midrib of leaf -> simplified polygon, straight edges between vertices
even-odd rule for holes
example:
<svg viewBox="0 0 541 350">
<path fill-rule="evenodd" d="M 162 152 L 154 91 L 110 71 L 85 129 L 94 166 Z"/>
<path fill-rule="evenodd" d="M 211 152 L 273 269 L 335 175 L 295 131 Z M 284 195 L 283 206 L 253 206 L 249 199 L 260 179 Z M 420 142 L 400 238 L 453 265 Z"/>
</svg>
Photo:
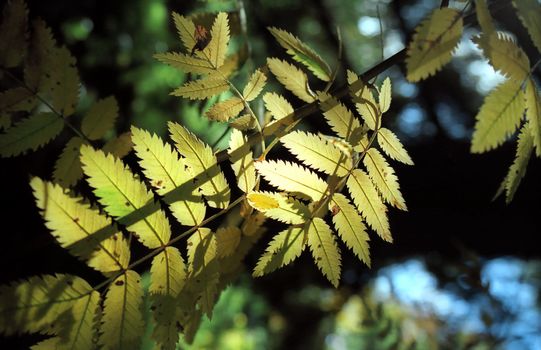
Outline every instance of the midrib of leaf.
<svg viewBox="0 0 541 350">
<path fill-rule="evenodd" d="M 441 42 L 442 37 L 462 18 L 459 14 L 455 16 L 455 18 L 446 29 L 445 31 L 444 31 L 432 41 L 429 44 L 429 48 L 422 54 L 422 58 L 418 61 L 420 62 L 424 61 L 426 57 L 430 54 L 431 54 L 433 48 L 438 46 Z"/>
<path fill-rule="evenodd" d="M 341 168 L 342 168 L 347 171 L 349 171 L 342 163 L 343 158 L 346 157 L 343 153 L 344 152 L 340 152 L 340 157 L 337 161 L 329 157 L 324 153 L 320 153 L 317 148 L 311 148 L 300 142 L 292 141 L 294 142 L 298 145 L 309 152 L 306 153 L 312 152 L 315 153 L 319 156 L 330 161 L 330 162 L 335 164 L 335 167 L 333 173 L 336 175 L 337 170 Z"/>
<path fill-rule="evenodd" d="M 380 219 L 380 214 L 379 216 L 378 212 L 373 205 L 371 200 L 370 199 L 370 196 L 367 195 L 365 191 L 361 185 L 357 180 L 356 177 L 352 177 L 352 178 L 358 185 L 358 186 L 362 192 L 364 194 L 365 198 L 369 199 L 368 201 L 367 201 L 372 210 L 372 212 L 377 215 L 375 215 L 382 229 L 384 226 Z"/>
<path fill-rule="evenodd" d="M 31 137 L 40 131 L 41 131 L 46 127 L 47 127 L 56 122 L 58 121 L 56 120 L 51 120 L 50 122 L 40 128 L 38 128 L 34 130 L 30 133 L 25 133 L 24 136 L 25 134 L 24 138 L 28 138 Z M 3 145 L 5 146 L 2 146 L 7 148 L 7 147 L 17 143 L 21 141 L 21 138 L 17 138 L 11 142 Z M 64 120 L 57 115 L 57 117 L 63 121 L 64 123 Z M 32 118 L 32 115 L 31 117 L 28 118 Z M 38 115 L 33 115 L 36 116 Z"/>
<path fill-rule="evenodd" d="M 72 340 L 72 342 L 70 345 L 70 349 L 75 350 L 76 350 L 76 341 L 81 331 L 81 329 L 85 319 L 84 315 L 83 318 L 82 316 L 79 323 L 77 326 L 77 330 L 75 334 L 75 336 Z M 84 312 L 81 314 L 85 315 L 88 310 L 89 305 L 92 298 L 90 293 L 90 295 L 85 306 Z"/>
<path fill-rule="evenodd" d="M 167 250 L 168 249 L 164 249 L 165 262 L 166 268 L 166 282 L 167 294 L 170 294 L 170 287 L 171 283 L 170 283 L 169 264 L 169 256 Z"/>
<path fill-rule="evenodd" d="M 385 186 L 389 193 L 395 200 L 398 205 L 399 201 L 396 197 L 393 190 L 389 187 L 387 180 L 381 171 L 379 166 L 376 165 L 378 164 L 371 155 L 370 152 L 366 152 L 366 156 L 370 157 L 371 160 L 374 165 L 374 167 L 378 173 L 379 177 L 382 179 Z"/>
<path fill-rule="evenodd" d="M 365 241 L 361 241 L 359 238 L 359 235 L 355 234 L 356 233 L 354 229 L 353 228 L 354 226 L 350 219 L 349 215 L 343 215 L 343 216 L 347 222 L 349 227 L 351 228 L 351 232 L 355 233 L 352 235 L 361 247 L 362 246 L 365 244 Z M 332 202 L 340 207 L 336 201 L 332 200 Z"/>
<path fill-rule="evenodd" d="M 123 288 L 124 286 L 124 292 L 122 304 L 121 325 L 120 329 L 119 344 L 121 349 L 123 349 L 122 344 L 124 330 L 124 326 L 126 313 L 126 305 L 128 290 L 128 278 L 127 274 L 124 274 L 124 283 Z"/>
<path fill-rule="evenodd" d="M 378 136 L 380 136 L 384 139 L 388 146 L 392 148 L 397 154 L 401 154 L 402 152 L 401 153 L 400 149 L 396 148 L 394 143 L 390 142 L 387 138 L 384 133 L 379 133 L 378 131 Z"/>
<path fill-rule="evenodd" d="M 323 250 L 327 264 L 328 266 L 332 267 L 333 265 L 327 253 L 327 250 L 321 238 L 320 233 L 318 229 L 317 225 L 314 224 L 315 231 L 317 232 L 317 235 L 320 246 L 321 244 L 321 249 Z M 333 281 L 336 277 L 332 268 L 331 269 L 330 267 L 329 272 L 333 277 L 332 279 Z M 318 248 L 316 247 L 314 247 L 314 250 Z M 310 224 L 313 224 L 313 220 L 312 223 Z"/>
</svg>

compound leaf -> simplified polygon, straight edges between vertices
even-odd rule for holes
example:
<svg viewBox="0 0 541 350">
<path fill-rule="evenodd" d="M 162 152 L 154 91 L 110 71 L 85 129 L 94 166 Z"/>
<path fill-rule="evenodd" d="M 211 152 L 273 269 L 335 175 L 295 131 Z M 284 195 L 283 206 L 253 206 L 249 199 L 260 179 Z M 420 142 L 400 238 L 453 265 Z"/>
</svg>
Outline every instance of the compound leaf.
<svg viewBox="0 0 541 350">
<path fill-rule="evenodd" d="M 255 191 L 247 195 L 248 202 L 252 207 L 261 212 L 267 217 L 280 221 L 287 224 L 303 224 L 310 216 L 310 211 L 307 206 L 297 200 L 290 198 L 279 193 L 260 191 Z"/>
<path fill-rule="evenodd" d="M 281 119 L 293 113 L 294 110 L 290 103 L 282 96 L 276 93 L 272 92 L 268 92 L 263 96 L 263 100 L 266 108 L 276 120 Z"/>
<path fill-rule="evenodd" d="M 218 78 L 205 78 L 207 79 L 202 79 L 190 81 L 186 83 L 182 86 L 174 90 L 171 94 L 175 96 L 192 99 L 192 100 L 199 99 L 204 99 L 212 97 L 228 90 L 229 88 L 229 84 L 226 80 Z"/>
<path fill-rule="evenodd" d="M 338 286 L 340 278 L 341 262 L 340 252 L 331 229 L 323 219 L 315 217 L 307 224 L 307 241 L 316 264 L 328 280 L 332 283 L 334 287 Z"/>
<path fill-rule="evenodd" d="M 243 90 L 242 95 L 246 101 L 251 101 L 257 98 L 263 89 L 266 83 L 267 78 L 265 74 L 258 69 L 251 76 L 249 81 Z"/>
<path fill-rule="evenodd" d="M 275 58 L 268 58 L 267 63 L 268 67 L 282 85 L 300 99 L 306 102 L 312 102 L 315 100 L 311 93 L 308 83 L 308 79 L 305 73 L 295 66 L 279 59 Z"/>
</svg>

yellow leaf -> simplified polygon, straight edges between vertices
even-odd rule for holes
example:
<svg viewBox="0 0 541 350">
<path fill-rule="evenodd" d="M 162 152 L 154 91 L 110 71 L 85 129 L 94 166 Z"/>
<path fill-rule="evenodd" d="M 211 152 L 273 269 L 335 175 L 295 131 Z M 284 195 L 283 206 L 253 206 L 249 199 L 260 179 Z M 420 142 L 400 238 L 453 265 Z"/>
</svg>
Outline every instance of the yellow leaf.
<svg viewBox="0 0 541 350">
<path fill-rule="evenodd" d="M 114 281 L 110 285 L 104 303 L 104 308 L 100 332 L 99 343 L 102 349 L 119 350 L 123 349 L 130 350 L 139 348 L 141 338 L 144 332 L 144 323 L 142 318 L 143 306 L 143 291 L 140 276 L 134 271 L 128 270 Z"/>
<path fill-rule="evenodd" d="M 177 248 L 169 246 L 153 258 L 150 271 L 151 277 L 151 282 L 149 288 L 149 292 L 152 294 L 159 294 L 165 296 L 169 296 L 173 298 L 177 297 L 183 288 L 186 281 L 186 268 L 180 252 Z"/>
<path fill-rule="evenodd" d="M 211 107 L 204 115 L 211 120 L 219 121 L 223 122 L 227 121 L 232 118 L 236 117 L 244 108 L 244 102 L 240 98 L 232 97 L 226 100 L 218 102 Z"/>
<path fill-rule="evenodd" d="M 366 220 L 366 222 L 385 240 L 392 243 L 392 237 L 390 231 L 386 212 L 387 210 L 385 206 L 382 202 L 377 192 L 368 175 L 363 171 L 359 169 L 355 169 L 349 177 L 347 182 L 347 186 L 354 202 L 358 209 Z"/>
<path fill-rule="evenodd" d="M 362 261 L 370 268 L 371 264 L 369 250 L 369 237 L 366 231 L 366 228 L 362 221 L 362 219 L 357 210 L 349 201 L 345 196 L 339 193 L 335 193 L 329 203 L 329 208 L 332 214 L 332 218 L 335 228 L 343 241 L 358 257 Z"/>
<path fill-rule="evenodd" d="M 307 206 L 302 203 L 301 202 L 278 193 L 271 192 L 257 191 L 247 195 L 248 202 L 252 207 L 261 212 L 267 217 L 289 224 L 303 224 L 310 216 L 310 211 Z"/>
<path fill-rule="evenodd" d="M 293 108 L 289 102 L 282 96 L 273 92 L 269 92 L 271 93 L 267 93 L 263 96 L 263 100 L 266 108 L 276 120 L 281 119 L 293 113 L 294 112 Z"/>
<path fill-rule="evenodd" d="M 512 80 L 508 80 L 492 90 L 485 100 L 476 117 L 476 123 L 474 132 L 472 138 L 471 153 L 482 153 L 497 147 L 516 131 L 523 117 L 525 106 L 524 99 L 524 95 L 519 82 Z"/>
<path fill-rule="evenodd" d="M 268 29 L 282 47 L 286 49 L 288 54 L 292 56 L 294 60 L 303 64 L 316 75 L 315 76 L 322 80 L 327 82 L 330 81 L 332 73 L 327 63 L 312 49 L 295 36 L 286 31 L 272 27 Z"/>
<path fill-rule="evenodd" d="M 235 226 L 231 226 L 219 228 L 216 232 L 217 248 L 217 257 L 222 258 L 233 255 L 235 251 L 239 245 L 241 238 L 241 232 L 239 228 Z"/>
<path fill-rule="evenodd" d="M 228 122 L 231 127 L 241 131 L 251 130 L 256 128 L 257 126 L 256 122 L 253 117 L 249 114 L 244 114 L 239 117 L 233 120 L 228 121 Z"/>
<path fill-rule="evenodd" d="M 182 86 L 178 88 L 171 93 L 172 95 L 191 99 L 191 100 L 200 99 L 204 99 L 212 97 L 228 90 L 229 86 L 228 82 L 222 79 L 212 79 L 208 78 L 206 79 L 202 79 L 190 81 L 186 83 Z"/>
<path fill-rule="evenodd" d="M 81 126 L 81 130 L 85 136 L 86 136 L 91 140 L 97 140 L 103 137 L 106 133 L 114 127 L 114 124 L 118 116 L 118 105 L 116 99 L 112 96 L 95 103 L 83 118 Z"/>
<path fill-rule="evenodd" d="M 257 69 L 252 75 L 249 81 L 243 90 L 243 96 L 246 101 L 251 101 L 258 97 L 265 85 L 267 80 L 266 75 Z"/>
<path fill-rule="evenodd" d="M 495 31 L 495 29 L 489 9 L 485 0 L 475 0 L 475 8 L 477 16 L 478 21 L 483 32 L 485 34 L 488 36 L 492 35 Z"/>
<path fill-rule="evenodd" d="M 243 134 L 243 133 L 237 130 L 232 130 L 230 139 L 228 152 L 233 169 L 237 178 L 238 187 L 245 193 L 249 192 L 255 187 L 256 181 L 256 177 L 253 156 L 250 146 L 247 142 L 247 138 Z"/>
<path fill-rule="evenodd" d="M 337 135 L 345 140 L 353 146 L 357 144 L 361 135 L 361 126 L 359 121 L 346 106 L 339 102 L 336 98 L 324 93 L 321 93 L 317 95 L 320 102 L 321 100 L 321 108 L 325 118 L 332 129 Z"/>
<path fill-rule="evenodd" d="M 178 123 L 170 122 L 168 124 L 172 140 L 174 141 L 177 149 L 184 158 L 186 164 L 192 172 L 192 176 L 196 178 L 199 187 L 211 207 L 222 209 L 226 208 L 229 204 L 230 196 L 230 190 L 225 177 L 218 166 L 216 157 L 211 148 Z"/>
<path fill-rule="evenodd" d="M 264 161 L 256 162 L 255 166 L 258 171 L 271 185 L 276 187 L 281 190 L 293 193 L 300 193 L 310 197 L 313 201 L 317 201 L 322 198 L 327 188 L 327 184 L 314 173 L 300 165 L 293 163 L 279 160 L 277 161 Z"/>
<path fill-rule="evenodd" d="M 526 89 L 525 99 L 526 109 L 526 116 L 531 134 L 533 138 L 533 142 L 536 150 L 536 155 L 541 158 L 541 100 L 537 89 L 535 83 L 532 79 L 527 80 Z"/>
<path fill-rule="evenodd" d="M 149 248 L 157 248 L 168 242 L 171 234 L 169 223 L 165 214 L 154 201 L 154 196 L 146 187 L 142 181 L 134 177 L 133 173 L 119 160 L 110 155 L 105 155 L 101 150 L 95 150 L 90 146 L 84 144 L 81 148 L 81 161 L 83 165 L 83 171 L 88 178 L 89 185 L 94 189 L 94 193 L 109 215 L 116 218 L 118 222 L 127 226 L 127 230 L 135 233 L 135 237 L 143 244 Z"/>
<path fill-rule="evenodd" d="M 53 176 L 54 181 L 63 187 L 68 188 L 76 184 L 83 176 L 83 174 L 79 157 L 80 153 L 79 151 L 82 144 L 86 144 L 86 141 L 78 137 L 73 137 L 68 142 L 59 158 L 56 160 Z"/>
<path fill-rule="evenodd" d="M 336 289 L 338 286 L 340 278 L 341 262 L 340 252 L 337 245 L 330 227 L 327 224 L 323 219 L 315 217 L 307 224 L 307 241 L 316 264 L 322 272 L 333 285 Z"/>
<path fill-rule="evenodd" d="M 295 156 L 305 164 L 330 175 L 334 175 L 340 177 L 347 175 L 353 164 L 350 158 L 333 144 L 314 134 L 298 131 L 294 131 L 284 136 L 280 140 Z"/>
<path fill-rule="evenodd" d="M 113 138 L 106 142 L 102 149 L 105 153 L 109 153 L 113 155 L 118 158 L 123 158 L 131 152 L 133 148 L 133 144 L 131 140 L 131 132 L 125 132 Z"/>
<path fill-rule="evenodd" d="M 530 133 L 529 127 L 527 124 L 523 126 L 518 138 L 515 160 L 509 169 L 508 173 L 504 181 L 506 193 L 506 202 L 509 204 L 512 200 L 520 183 L 521 179 L 525 176 L 528 163 L 532 153 L 534 146 L 533 138 Z"/>
<path fill-rule="evenodd" d="M 382 150 L 391 158 L 398 161 L 408 165 L 412 165 L 414 164 L 411 158 L 398 138 L 393 132 L 388 129 L 384 128 L 379 128 L 377 136 L 377 140 Z"/>
<path fill-rule="evenodd" d="M 515 7 L 518 11 L 518 15 L 521 20 L 523 24 L 527 29 L 531 39 L 537 49 L 541 54 L 541 7 L 538 1 L 534 0 L 514 0 L 513 3 Z"/>
<path fill-rule="evenodd" d="M 442 8 L 433 10 L 430 16 L 426 19 L 416 28 L 416 32 L 408 47 L 406 63 L 407 69 L 407 79 L 411 82 L 417 82 L 424 79 L 439 70 L 447 63 L 451 60 L 452 53 L 459 42 L 463 29 L 463 21 L 459 11 L 451 8 Z"/>
<path fill-rule="evenodd" d="M 276 58 L 268 58 L 267 63 L 268 67 L 282 85 L 300 99 L 306 102 L 312 102 L 315 100 L 308 84 L 308 79 L 305 73 L 295 66 Z"/>
<path fill-rule="evenodd" d="M 387 77 L 383 82 L 380 90 L 379 99 L 379 106 L 381 113 L 384 113 L 388 111 L 390 107 L 392 96 L 391 80 Z"/>
<path fill-rule="evenodd" d="M 224 63 L 230 37 L 229 30 L 228 17 L 226 13 L 220 12 L 216 17 L 210 32 L 211 39 L 207 47 L 203 51 L 207 56 L 211 65 L 215 68 L 221 67 Z"/>
<path fill-rule="evenodd" d="M 304 240 L 305 232 L 304 228 L 295 227 L 291 227 L 275 235 L 265 252 L 260 258 L 253 272 L 253 277 L 259 277 L 269 273 L 292 262 L 294 260 L 301 254 L 305 246 Z"/>
<path fill-rule="evenodd" d="M 372 180 L 385 201 L 389 203 L 393 206 L 405 211 L 408 211 L 404 200 L 399 188 L 398 180 L 393 170 L 382 155 L 374 148 L 370 148 L 366 153 L 363 162 L 367 169 L 369 176 Z"/>
<path fill-rule="evenodd" d="M 195 26 L 192 20 L 181 15 L 173 11 L 172 15 L 179 37 L 183 44 L 186 51 L 191 52 L 196 43 L 194 36 L 195 30 Z"/>
<path fill-rule="evenodd" d="M 205 60 L 193 57 L 181 53 L 171 52 L 163 53 L 155 54 L 154 58 L 163 63 L 169 65 L 186 73 L 203 74 L 207 74 L 211 73 L 215 71 L 214 67 L 207 61 Z"/>
<path fill-rule="evenodd" d="M 169 206 L 173 215 L 182 225 L 191 226 L 199 225 L 204 219 L 206 212 L 206 208 L 203 202 L 201 195 L 192 182 L 192 174 L 185 169 L 185 162 L 180 157 L 177 151 L 172 148 L 169 144 L 163 142 L 159 137 L 141 129 L 132 127 L 132 137 L 136 154 L 141 159 L 139 163 L 145 175 L 150 181 L 151 184 L 159 195 L 164 196 L 164 200 Z"/>
</svg>

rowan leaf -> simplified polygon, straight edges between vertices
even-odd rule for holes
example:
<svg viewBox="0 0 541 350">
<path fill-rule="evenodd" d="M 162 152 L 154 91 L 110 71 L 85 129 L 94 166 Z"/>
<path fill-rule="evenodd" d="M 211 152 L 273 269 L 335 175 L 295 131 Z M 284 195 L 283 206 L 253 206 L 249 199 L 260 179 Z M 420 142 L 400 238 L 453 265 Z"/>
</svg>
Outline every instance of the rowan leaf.
<svg viewBox="0 0 541 350">
<path fill-rule="evenodd" d="M 231 127 L 237 130 L 244 131 L 255 129 L 257 126 L 256 122 L 253 117 L 249 114 L 244 114 L 233 120 L 228 121 L 230 127 Z"/>
<path fill-rule="evenodd" d="M 310 216 L 310 211 L 308 207 L 299 201 L 281 194 L 273 192 L 257 191 L 248 194 L 247 197 L 248 203 L 255 209 L 263 213 L 267 217 L 288 224 L 303 224 Z"/>
<path fill-rule="evenodd" d="M 378 143 L 383 151 L 392 159 L 393 159 L 408 165 L 412 165 L 414 164 L 411 158 L 398 138 L 391 130 L 385 128 L 381 128 L 378 130 L 377 139 Z"/>
<path fill-rule="evenodd" d="M 290 103 L 282 96 L 278 94 L 273 92 L 269 92 L 263 96 L 263 100 L 266 108 L 276 120 L 281 119 L 293 113 L 294 110 Z"/>
<path fill-rule="evenodd" d="M 266 83 L 267 78 L 265 74 L 261 70 L 257 69 L 251 76 L 249 81 L 243 90 L 242 95 L 246 101 L 251 101 L 258 97 L 264 87 Z"/>
<path fill-rule="evenodd" d="M 78 72 L 75 66 L 76 60 L 65 46 L 60 48 L 55 48 L 51 51 L 47 61 L 48 72 L 43 79 L 46 87 L 50 92 L 52 100 L 52 105 L 55 110 L 65 118 L 71 116 L 75 111 L 78 102 L 80 82 Z"/>
<path fill-rule="evenodd" d="M 106 142 L 102 149 L 105 153 L 109 153 L 113 155 L 118 158 L 123 158 L 131 152 L 133 148 L 133 144 L 131 138 L 131 132 L 126 132 L 112 138 Z"/>
<path fill-rule="evenodd" d="M 330 81 L 332 73 L 330 68 L 326 62 L 312 49 L 295 36 L 284 30 L 273 27 L 268 28 L 268 29 L 281 46 L 286 49 L 288 54 L 291 55 L 294 60 L 301 63 L 306 66 L 309 70 L 313 72 L 315 76 L 322 80 L 327 82 Z"/>
<path fill-rule="evenodd" d="M 113 96 L 111 96 L 98 101 L 94 104 L 83 118 L 81 126 L 81 130 L 85 136 L 92 140 L 99 140 L 105 135 L 107 131 L 113 129 L 116 120 L 118 116 L 118 104 L 116 100 Z"/>
<path fill-rule="evenodd" d="M 392 94 L 391 80 L 387 77 L 383 82 L 381 88 L 380 87 L 379 100 L 379 106 L 381 113 L 386 113 L 389 109 L 391 104 Z"/>
<path fill-rule="evenodd" d="M 27 112 L 31 111 L 36 105 L 38 100 L 33 92 L 28 89 L 21 87 L 16 87 L 4 91 L 0 93 L 0 115 L 9 115 L 10 113 L 22 111 Z"/>
<path fill-rule="evenodd" d="M 192 99 L 190 100 L 200 99 L 200 100 L 209 98 L 219 94 L 228 90 L 229 89 L 229 85 L 227 81 L 223 79 L 214 79 L 206 78 L 204 79 L 194 80 L 186 83 L 182 86 L 174 90 L 171 95 Z"/>
<path fill-rule="evenodd" d="M 173 11 L 172 15 L 178 35 L 182 42 L 186 51 L 190 52 L 195 46 L 196 42 L 194 35 L 195 31 L 195 26 L 192 20 L 181 15 Z"/>
<path fill-rule="evenodd" d="M 118 222 L 127 226 L 128 231 L 135 233 L 135 237 L 143 244 L 149 248 L 157 248 L 168 242 L 171 234 L 169 223 L 164 213 L 154 201 L 153 194 L 146 187 L 142 181 L 136 178 L 133 174 L 122 162 L 111 155 L 107 155 L 100 150 L 95 150 L 90 146 L 84 144 L 81 148 L 81 159 L 84 174 L 88 177 L 88 183 L 108 214 L 117 219 Z"/>
<path fill-rule="evenodd" d="M 534 81 L 531 79 L 529 79 L 526 84 L 525 102 L 526 112 L 526 116 L 531 134 L 533 138 L 533 142 L 536 150 L 536 155 L 541 158 L 541 99 L 540 97 Z"/>
<path fill-rule="evenodd" d="M 178 123 L 170 122 L 168 124 L 171 137 L 174 142 L 179 153 L 183 156 L 186 164 L 192 172 L 192 176 L 196 178 L 199 186 L 209 205 L 216 208 L 223 209 L 229 205 L 230 195 L 230 190 L 226 180 L 217 163 L 217 160 L 211 148 Z"/>
<path fill-rule="evenodd" d="M 104 303 L 104 308 L 100 333 L 99 344 L 104 349 L 127 349 L 135 349 L 139 347 L 144 330 L 144 323 L 142 318 L 143 304 L 143 290 L 141 284 L 141 277 L 134 271 L 128 270 L 111 283 L 107 292 Z"/>
<path fill-rule="evenodd" d="M 338 287 L 340 278 L 341 262 L 340 252 L 331 229 L 323 219 L 316 217 L 306 224 L 307 226 L 307 242 L 309 246 L 316 264 L 328 280 L 332 283 L 335 288 Z"/>
<path fill-rule="evenodd" d="M 506 202 L 509 204 L 512 200 L 521 180 L 525 176 L 528 163 L 534 147 L 534 140 L 529 129 L 529 127 L 526 123 L 522 128 L 518 138 L 515 158 L 504 181 L 506 193 Z"/>
<path fill-rule="evenodd" d="M 206 60 L 186 55 L 181 53 L 173 52 L 169 52 L 165 53 L 159 53 L 152 56 L 159 61 L 165 64 L 169 65 L 186 73 L 203 74 L 209 74 L 215 72 L 215 68 Z"/>
<path fill-rule="evenodd" d="M 379 196 L 376 189 L 372 183 L 369 176 L 363 171 L 359 169 L 355 169 L 349 177 L 346 183 L 353 200 L 357 208 L 370 226 L 375 230 L 378 235 L 388 242 L 392 242 L 392 237 L 390 232 L 386 209 Z"/>
<path fill-rule="evenodd" d="M 177 248 L 169 246 L 153 258 L 150 271 L 151 277 L 151 282 L 149 288 L 149 292 L 153 295 L 157 295 L 168 296 L 173 298 L 177 297 L 183 288 L 186 281 L 186 268 L 180 252 Z"/>
<path fill-rule="evenodd" d="M 312 95 L 308 83 L 308 79 L 305 73 L 295 66 L 279 59 L 275 58 L 268 58 L 267 63 L 268 67 L 282 85 L 300 99 L 306 102 L 312 102 L 316 99 Z"/>
<path fill-rule="evenodd" d="M 294 131 L 284 136 L 280 140 L 287 149 L 306 165 L 330 175 L 334 175 L 340 177 L 346 176 L 349 172 L 353 165 L 351 159 L 333 144 L 323 139 L 317 135 L 300 131 Z"/>
<path fill-rule="evenodd" d="M 489 36 L 493 34 L 496 30 L 495 29 L 489 9 L 485 0 L 475 0 L 475 7 L 477 18 L 483 33 Z"/>
<path fill-rule="evenodd" d="M 518 15 L 529 34 L 532 41 L 537 48 L 541 54 L 541 7 L 538 1 L 534 0 L 514 0 L 513 3 L 518 12 Z"/>
<path fill-rule="evenodd" d="M 167 143 L 163 142 L 159 137 L 144 130 L 133 127 L 131 129 L 135 152 L 140 159 L 139 163 L 145 175 L 150 181 L 151 185 L 159 195 L 164 196 L 164 200 L 169 206 L 173 215 L 182 225 L 191 226 L 199 225 L 204 219 L 206 212 L 206 207 L 197 188 L 193 185 L 191 172 L 186 169 L 185 161 L 180 156 L 176 150 Z"/>
<path fill-rule="evenodd" d="M 239 228 L 235 226 L 220 227 L 216 232 L 217 250 L 217 258 L 224 258 L 233 255 L 235 251 L 239 245 L 241 238 L 241 232 Z"/>
<path fill-rule="evenodd" d="M 406 63 L 407 69 L 407 79 L 411 82 L 418 82 L 435 73 L 451 60 L 452 53 L 458 44 L 463 32 L 463 21 L 459 11 L 451 8 L 440 8 L 433 11 L 417 28 L 412 40 L 408 46 Z"/>
<path fill-rule="evenodd" d="M 42 112 L 31 116 L 20 121 L 8 129 L 2 134 L 0 134 L 0 154 L 4 157 L 16 156 L 31 150 L 35 150 L 51 141 L 55 137 L 64 129 L 64 121 L 54 113 Z"/>
<path fill-rule="evenodd" d="M 56 161 L 53 173 L 53 177 L 54 181 L 63 187 L 68 188 L 76 184 L 83 176 L 83 174 L 79 156 L 80 156 L 80 146 L 87 143 L 81 137 L 73 137 L 68 142 L 64 148 L 61 155 Z"/>
<path fill-rule="evenodd" d="M 225 60 L 226 55 L 230 36 L 229 30 L 228 17 L 226 13 L 220 12 L 216 17 L 210 32 L 211 38 L 210 42 L 207 46 L 203 51 L 207 56 L 212 66 L 217 69 L 223 65 Z"/>
<path fill-rule="evenodd" d="M 25 2 L 22 0 L 13 0 L 7 3 L 3 10 L 2 20 L 0 23 L 0 52 L 3 52 L 0 56 L 0 67 L 10 68 L 18 66 L 21 62 L 27 50 L 28 11 Z"/>
<path fill-rule="evenodd" d="M 237 116 L 244 108 L 244 102 L 240 98 L 232 97 L 226 100 L 218 102 L 211 107 L 204 115 L 211 120 L 225 122 Z"/>
<path fill-rule="evenodd" d="M 487 96 L 476 117 L 475 130 L 472 137 L 471 153 L 482 153 L 497 147 L 516 131 L 523 117 L 525 107 L 524 94 L 521 87 L 521 83 L 514 80 L 508 80 L 491 91 L 489 95 Z"/>
<path fill-rule="evenodd" d="M 246 138 L 241 131 L 236 130 L 232 130 L 230 139 L 228 152 L 237 181 L 238 186 L 244 193 L 248 193 L 255 187 L 256 181 L 256 176 L 254 164 L 253 154 L 248 143 Z"/>
<path fill-rule="evenodd" d="M 269 244 L 264 254 L 260 258 L 253 272 L 253 277 L 259 277 L 274 271 L 279 268 L 289 264 L 297 258 L 303 252 L 305 245 L 304 237 L 305 235 L 305 229 L 300 227 L 289 227 L 289 228 L 277 234 Z"/>
<path fill-rule="evenodd" d="M 359 141 L 361 126 L 359 121 L 348 108 L 334 97 L 328 94 L 322 93 L 318 94 L 319 101 L 321 101 L 321 108 L 325 118 L 332 129 L 338 136 L 354 146 Z"/>
<path fill-rule="evenodd" d="M 334 226 L 343 241 L 355 254 L 362 261 L 369 267 L 371 266 L 371 262 L 369 250 L 369 237 L 362 219 L 357 210 L 349 201 L 345 196 L 339 193 L 335 193 L 329 203 L 329 209 L 331 210 Z"/>
</svg>

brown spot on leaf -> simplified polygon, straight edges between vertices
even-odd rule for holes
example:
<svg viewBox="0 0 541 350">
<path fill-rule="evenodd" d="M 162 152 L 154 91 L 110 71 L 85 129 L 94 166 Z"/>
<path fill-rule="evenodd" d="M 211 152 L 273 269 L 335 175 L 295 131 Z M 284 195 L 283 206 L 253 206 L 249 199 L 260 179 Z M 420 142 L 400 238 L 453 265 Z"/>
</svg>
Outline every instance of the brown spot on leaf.
<svg viewBox="0 0 541 350">
<path fill-rule="evenodd" d="M 120 286 L 124 285 L 124 281 L 120 280 L 117 280 L 115 283 L 116 286 Z"/>
</svg>

